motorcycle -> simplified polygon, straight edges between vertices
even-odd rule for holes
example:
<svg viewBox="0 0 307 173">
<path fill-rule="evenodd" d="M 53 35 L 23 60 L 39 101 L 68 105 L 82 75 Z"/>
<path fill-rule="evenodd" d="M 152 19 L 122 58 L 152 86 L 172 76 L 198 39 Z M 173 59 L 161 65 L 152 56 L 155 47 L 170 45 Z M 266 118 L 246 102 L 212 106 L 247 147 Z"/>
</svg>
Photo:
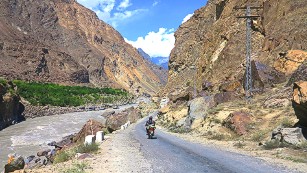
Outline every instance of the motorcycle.
<svg viewBox="0 0 307 173">
<path fill-rule="evenodd" d="M 148 139 L 153 139 L 154 133 L 154 132 L 156 128 L 154 125 L 150 125 L 146 127 L 148 131 L 147 136 L 148 134 Z"/>
</svg>

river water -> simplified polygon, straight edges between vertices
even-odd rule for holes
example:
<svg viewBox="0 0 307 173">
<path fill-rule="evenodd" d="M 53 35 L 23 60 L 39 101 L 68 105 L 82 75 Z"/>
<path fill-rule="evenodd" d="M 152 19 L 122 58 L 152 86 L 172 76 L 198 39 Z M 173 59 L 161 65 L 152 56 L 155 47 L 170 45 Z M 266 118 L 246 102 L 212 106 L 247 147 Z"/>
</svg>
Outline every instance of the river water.
<svg viewBox="0 0 307 173">
<path fill-rule="evenodd" d="M 20 123 L 9 127 L 1 131 L 0 132 L 0 171 L 2 171 L 6 162 L 7 164 L 8 154 L 12 153 L 16 153 L 25 157 L 31 155 L 35 155 L 37 151 L 50 148 L 46 145 L 50 142 L 55 141 L 60 141 L 63 137 L 79 132 L 84 124 L 90 119 L 94 119 L 103 123 L 105 122 L 105 118 L 101 116 L 102 113 L 111 109 L 105 109 L 107 110 L 97 111 L 81 112 L 50 116 L 31 119 L 27 119 L 26 121 Z M 114 111 L 118 112 L 128 108 L 137 105 L 129 105 L 121 106 Z"/>
</svg>

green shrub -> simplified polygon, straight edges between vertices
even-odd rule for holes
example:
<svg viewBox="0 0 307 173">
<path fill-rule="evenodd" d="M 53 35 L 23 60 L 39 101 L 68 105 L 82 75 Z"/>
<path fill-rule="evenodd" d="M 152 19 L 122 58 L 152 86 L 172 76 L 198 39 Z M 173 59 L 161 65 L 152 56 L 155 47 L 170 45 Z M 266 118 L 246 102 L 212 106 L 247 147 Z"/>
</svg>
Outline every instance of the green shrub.
<svg viewBox="0 0 307 173">
<path fill-rule="evenodd" d="M 64 86 L 56 84 L 49 83 L 27 82 L 16 80 L 14 82 L 17 86 L 19 94 L 33 105 L 41 105 L 46 106 L 44 105 L 60 106 L 64 107 L 65 106 L 77 106 L 84 105 L 88 103 L 98 103 L 96 102 L 105 103 L 114 103 L 120 101 L 127 101 L 132 98 L 128 93 L 119 89 L 105 88 L 93 88 L 81 86 Z"/>
<path fill-rule="evenodd" d="M 67 151 L 62 151 L 58 152 L 55 156 L 53 164 L 54 163 L 57 164 L 55 163 L 60 163 L 68 161 L 71 157 L 71 154 Z"/>
<path fill-rule="evenodd" d="M 99 148 L 98 144 L 94 143 L 93 143 L 89 145 L 87 144 L 83 145 L 85 144 L 82 144 L 76 147 L 75 152 L 78 153 L 91 153 L 95 152 L 99 150 Z"/>
<path fill-rule="evenodd" d="M 75 163 L 77 164 L 73 164 L 72 166 L 73 167 L 63 171 L 63 173 L 85 173 L 85 168 L 88 166 L 84 163 Z"/>
</svg>

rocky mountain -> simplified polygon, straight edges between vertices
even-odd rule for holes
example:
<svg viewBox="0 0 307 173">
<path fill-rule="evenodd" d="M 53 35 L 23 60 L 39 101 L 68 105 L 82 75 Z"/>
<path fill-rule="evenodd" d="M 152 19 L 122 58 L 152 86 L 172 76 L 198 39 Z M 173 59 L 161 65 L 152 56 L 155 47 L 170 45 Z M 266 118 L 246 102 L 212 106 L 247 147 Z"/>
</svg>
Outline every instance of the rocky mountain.
<svg viewBox="0 0 307 173">
<path fill-rule="evenodd" d="M 163 67 L 158 65 L 153 62 L 151 57 L 145 52 L 140 48 L 139 47 L 138 51 L 141 56 L 146 60 L 148 65 L 154 72 L 154 73 L 158 75 L 160 79 L 162 84 L 165 85 L 167 82 L 168 77 L 168 73 L 167 69 L 163 68 Z"/>
<path fill-rule="evenodd" d="M 205 91 L 224 92 L 239 90 L 242 92 L 244 86 L 246 34 L 246 24 L 245 19 L 238 19 L 236 17 L 245 15 L 245 10 L 235 10 L 234 7 L 243 7 L 247 5 L 247 0 L 209 0 L 207 5 L 195 11 L 193 17 L 188 21 L 181 25 L 175 34 L 176 40 L 175 47 L 171 53 L 169 65 L 169 79 L 164 91 L 161 95 L 177 95 L 180 97 L 190 98 L 194 91 L 199 94 Z M 261 90 L 265 87 L 273 86 L 276 84 L 288 81 L 290 77 L 303 63 L 307 58 L 306 54 L 307 48 L 307 0 L 290 1 L 284 0 L 277 1 L 273 0 L 266 0 L 260 1 L 252 0 L 250 2 L 251 6 L 260 6 L 264 9 L 252 10 L 252 15 L 259 15 L 260 17 L 252 21 L 252 56 L 253 60 L 252 67 L 254 81 L 253 85 L 255 89 Z M 299 69 L 300 73 L 304 72 L 304 69 Z"/>
<path fill-rule="evenodd" d="M 97 86 L 106 86 L 122 88 L 132 91 L 137 91 L 149 93 L 153 93 L 157 91 L 163 83 L 155 72 L 148 65 L 147 61 L 140 56 L 135 48 L 125 42 L 122 36 L 113 28 L 99 19 L 95 13 L 77 3 L 75 0 L 43 0 L 39 1 L 25 0 L 2 0 L 0 3 L 0 76 L 10 79 L 32 80 L 65 84 L 87 84 Z"/>
</svg>

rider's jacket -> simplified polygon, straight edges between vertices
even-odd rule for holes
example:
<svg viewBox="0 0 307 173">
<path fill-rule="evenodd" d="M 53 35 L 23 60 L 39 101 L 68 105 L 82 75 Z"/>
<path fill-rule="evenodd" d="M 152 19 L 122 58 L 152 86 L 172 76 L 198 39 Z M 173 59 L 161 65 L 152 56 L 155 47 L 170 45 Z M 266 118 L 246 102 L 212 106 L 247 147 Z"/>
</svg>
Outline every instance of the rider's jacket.
<svg viewBox="0 0 307 173">
<path fill-rule="evenodd" d="M 155 125 L 155 121 L 151 120 L 148 120 L 145 125 L 145 126 L 154 125 Z"/>
</svg>

